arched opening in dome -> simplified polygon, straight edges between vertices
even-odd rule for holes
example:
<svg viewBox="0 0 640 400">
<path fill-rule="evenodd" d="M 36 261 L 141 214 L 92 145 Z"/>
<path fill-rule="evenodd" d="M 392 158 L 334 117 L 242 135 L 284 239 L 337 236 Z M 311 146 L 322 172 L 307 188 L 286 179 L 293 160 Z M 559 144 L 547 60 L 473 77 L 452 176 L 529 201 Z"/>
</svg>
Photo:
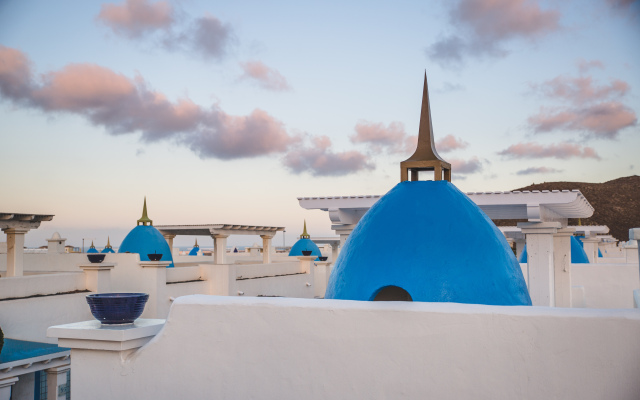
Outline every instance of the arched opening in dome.
<svg viewBox="0 0 640 400">
<path fill-rule="evenodd" d="M 382 288 L 378 292 L 374 297 L 373 301 L 413 301 L 411 295 L 405 290 L 397 286 L 390 285 Z"/>
</svg>

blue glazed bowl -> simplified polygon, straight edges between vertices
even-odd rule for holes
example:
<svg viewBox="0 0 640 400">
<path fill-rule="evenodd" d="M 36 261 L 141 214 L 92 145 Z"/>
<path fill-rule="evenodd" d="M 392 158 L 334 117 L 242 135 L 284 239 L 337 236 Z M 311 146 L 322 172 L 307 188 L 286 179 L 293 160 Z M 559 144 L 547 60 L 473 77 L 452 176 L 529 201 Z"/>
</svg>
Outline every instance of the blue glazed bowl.
<svg viewBox="0 0 640 400">
<path fill-rule="evenodd" d="M 92 315 L 103 324 L 124 324 L 133 323 L 142 313 L 150 295 L 143 293 L 100 293 L 96 294 L 91 294 L 86 296 L 86 300 L 90 307 Z"/>
</svg>

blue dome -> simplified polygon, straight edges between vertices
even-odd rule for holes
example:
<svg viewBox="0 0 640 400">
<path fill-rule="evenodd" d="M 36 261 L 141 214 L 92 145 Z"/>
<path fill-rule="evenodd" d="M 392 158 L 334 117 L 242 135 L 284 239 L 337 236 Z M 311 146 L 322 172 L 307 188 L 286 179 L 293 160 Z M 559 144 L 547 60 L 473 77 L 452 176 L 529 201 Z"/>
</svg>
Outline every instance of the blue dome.
<svg viewBox="0 0 640 400">
<path fill-rule="evenodd" d="M 198 246 L 194 246 L 191 250 L 188 255 L 191 256 L 197 256 L 197 254 L 200 249 Z"/>
<path fill-rule="evenodd" d="M 603 257 L 603 254 L 602 254 L 600 249 L 598 249 L 598 257 Z"/>
<path fill-rule="evenodd" d="M 115 253 L 115 251 L 111 248 L 105 248 L 100 252 L 103 253 Z"/>
<path fill-rule="evenodd" d="M 448 181 L 407 181 L 398 184 L 377 202 L 362 218 L 347 240 L 336 262 L 327 287 L 325 299 L 373 300 L 383 288 L 394 286 L 405 290 L 413 301 L 470 303 L 494 305 L 531 305 L 530 297 L 519 265 L 503 235 L 477 205 Z M 462 240 L 471 235 L 471 240 Z"/>
<path fill-rule="evenodd" d="M 93 248 L 89 248 L 86 253 L 99 253 L 97 249 L 94 246 Z"/>
<path fill-rule="evenodd" d="M 571 236 L 571 263 L 575 264 L 580 263 L 589 263 L 588 258 L 584 250 L 581 245 L 581 243 L 575 236 Z M 527 263 L 527 248 L 525 244 L 519 260 L 520 263 Z"/>
<path fill-rule="evenodd" d="M 307 238 L 301 238 L 293 245 L 289 253 L 289 256 L 303 256 L 302 251 L 308 250 L 312 251 L 311 255 L 319 257 L 322 255 L 318 247 L 314 242 Z"/>
<path fill-rule="evenodd" d="M 147 254 L 155 253 L 159 253 L 163 254 L 161 261 L 171 261 L 169 268 L 173 267 L 173 261 L 170 249 L 167 242 L 159 231 L 154 227 L 150 225 L 138 225 L 130 231 L 123 241 L 117 253 L 139 253 L 141 261 L 149 261 Z"/>
</svg>

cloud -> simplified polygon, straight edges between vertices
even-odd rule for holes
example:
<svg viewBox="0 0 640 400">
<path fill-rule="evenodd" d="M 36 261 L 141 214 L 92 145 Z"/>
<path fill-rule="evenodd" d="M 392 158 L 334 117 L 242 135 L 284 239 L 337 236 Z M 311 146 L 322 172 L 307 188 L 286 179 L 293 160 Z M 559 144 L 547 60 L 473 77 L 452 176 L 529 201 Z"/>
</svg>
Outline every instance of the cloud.
<svg viewBox="0 0 640 400">
<path fill-rule="evenodd" d="M 233 32 L 231 26 L 227 24 L 223 24 L 220 20 L 212 16 L 207 16 L 196 19 L 193 23 L 189 34 L 183 34 L 180 36 L 181 40 L 190 41 L 193 49 L 198 52 L 206 58 L 212 58 L 221 59 L 225 55 L 230 44 L 233 38 Z"/>
<path fill-rule="evenodd" d="M 507 149 L 498 152 L 498 154 L 512 159 L 527 159 L 548 158 L 550 157 L 559 159 L 580 158 L 591 158 L 600 160 L 600 158 L 592 147 L 581 146 L 577 144 L 569 143 L 563 143 L 544 145 L 532 142 L 522 143 L 509 146 Z"/>
<path fill-rule="evenodd" d="M 636 0 L 607 0 L 608 5 L 616 12 L 620 14 L 631 18 L 635 18 L 639 15 L 640 11 L 640 1 Z"/>
<path fill-rule="evenodd" d="M 175 22 L 174 10 L 169 2 L 163 1 L 152 3 L 147 0 L 125 0 L 124 4 L 114 4 L 108 3 L 101 6 L 100 12 L 96 18 L 110 28 L 115 33 L 130 38 L 138 38 L 146 34 L 154 31 L 167 29 Z"/>
<path fill-rule="evenodd" d="M 558 100 L 563 104 L 559 106 L 548 106 L 540 109 L 539 113 L 528 117 L 529 126 L 537 133 L 551 132 L 557 130 L 567 130 L 581 132 L 587 137 L 591 137 L 607 139 L 615 139 L 621 130 L 637 125 L 637 117 L 634 111 L 620 101 L 624 97 L 630 92 L 630 85 L 625 81 L 614 79 L 607 84 L 601 85 L 596 84 L 590 76 L 571 77 L 565 76 L 559 76 L 540 84 L 531 86 L 534 90 L 551 100 Z M 593 66 L 603 64 L 591 61 L 578 66 L 584 70 L 584 65 Z"/>
<path fill-rule="evenodd" d="M 0 95 L 15 104 L 34 108 L 46 112 L 62 112 L 83 116 L 96 126 L 102 126 L 112 135 L 140 133 L 143 142 L 170 140 L 180 145 L 186 146 L 203 158 L 234 159 L 252 157 L 285 152 L 290 145 L 297 143 L 298 139 L 287 134 L 283 123 L 261 110 L 256 109 L 249 116 L 232 116 L 215 106 L 203 108 L 187 98 L 169 101 L 163 93 L 152 90 L 142 77 L 130 78 L 104 67 L 92 64 L 71 64 L 59 70 L 42 75 L 42 79 L 36 82 L 32 77 L 32 73 L 26 56 L 18 50 L 0 46 Z"/>
<path fill-rule="evenodd" d="M 476 157 L 472 157 L 471 159 L 467 160 L 458 159 L 454 159 L 450 160 L 452 172 L 456 174 L 470 174 L 482 171 L 483 167 L 482 162 Z"/>
<path fill-rule="evenodd" d="M 446 93 L 465 90 L 464 89 L 466 88 L 464 86 L 460 84 L 456 84 L 448 82 L 445 82 L 442 87 L 436 92 L 441 93 Z"/>
<path fill-rule="evenodd" d="M 244 74 L 239 79 L 247 79 L 255 82 L 264 89 L 275 91 L 286 91 L 291 89 L 285 77 L 280 74 L 277 70 L 270 68 L 261 62 L 259 61 L 248 61 L 240 64 Z"/>
<path fill-rule="evenodd" d="M 450 134 L 435 142 L 435 145 L 438 152 L 442 152 L 444 153 L 459 149 L 463 149 L 468 147 L 468 143 Z"/>
<path fill-rule="evenodd" d="M 595 60 L 587 61 L 583 59 L 579 59 L 577 63 L 578 68 L 580 72 L 581 73 L 585 73 L 592 69 L 596 68 L 600 69 L 604 69 L 604 63 L 598 60 Z"/>
<path fill-rule="evenodd" d="M 563 171 L 554 168 L 540 167 L 530 167 L 516 172 L 516 175 L 522 175 L 541 174 L 558 173 Z"/>
<path fill-rule="evenodd" d="M 139 39 L 157 32 L 162 32 L 161 41 L 165 49 L 182 51 L 190 55 L 195 54 L 206 59 L 220 59 L 224 58 L 235 39 L 231 25 L 225 24 L 214 16 L 208 15 L 198 18 L 181 18 L 186 21 L 182 24 L 178 23 L 175 11 L 169 2 L 163 1 L 153 3 L 148 0 L 127 0 L 120 4 L 107 3 L 101 6 L 101 10 L 96 19 L 112 30 L 115 34 L 131 39 Z"/>
<path fill-rule="evenodd" d="M 307 172 L 314 176 L 341 176 L 356 172 L 367 170 L 373 170 L 376 165 L 369 161 L 365 155 L 357 151 L 334 152 L 331 148 L 331 141 L 329 137 L 325 136 L 311 137 L 311 146 L 300 145 L 287 153 L 283 160 L 284 165 L 290 169 L 293 173 L 299 174 Z"/>
<path fill-rule="evenodd" d="M 617 98 L 625 96 L 630 90 L 629 84 L 620 80 L 613 80 L 607 85 L 598 86 L 593 83 L 593 79 L 588 76 L 584 76 L 575 78 L 563 76 L 558 76 L 539 85 L 532 85 L 536 89 L 546 97 L 568 101 L 577 104 L 581 104 L 596 101 L 601 101 L 610 98 Z"/>
<path fill-rule="evenodd" d="M 462 64 L 466 58 L 500 57 L 506 55 L 507 51 L 503 49 L 503 45 L 510 40 L 518 39 L 533 40 L 560 29 L 559 21 L 560 13 L 555 10 L 542 10 L 536 0 L 460 0 L 453 5 L 449 11 L 449 17 L 451 24 L 455 29 L 455 33 L 441 37 L 426 49 L 427 56 L 443 66 Z"/>
<path fill-rule="evenodd" d="M 403 123 L 395 121 L 390 123 L 386 126 L 382 123 L 377 123 L 365 121 L 360 121 L 355 127 L 355 134 L 350 137 L 351 142 L 357 144 L 366 144 L 373 153 L 378 153 L 385 151 L 389 154 L 411 154 L 416 150 L 418 135 L 408 136 Z M 448 135 L 435 142 L 435 146 L 438 151 L 443 153 L 466 148 L 468 143 L 452 135 Z"/>
</svg>

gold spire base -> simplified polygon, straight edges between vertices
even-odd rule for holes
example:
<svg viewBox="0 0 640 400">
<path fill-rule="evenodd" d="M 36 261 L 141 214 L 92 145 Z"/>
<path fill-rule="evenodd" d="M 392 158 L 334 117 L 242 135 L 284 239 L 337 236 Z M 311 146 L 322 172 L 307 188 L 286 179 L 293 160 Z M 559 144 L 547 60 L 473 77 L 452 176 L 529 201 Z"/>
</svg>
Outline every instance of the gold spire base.
<svg viewBox="0 0 640 400">
<path fill-rule="evenodd" d="M 451 182 L 451 167 L 450 163 L 440 160 L 411 161 L 407 160 L 400 163 L 401 173 L 401 182 L 410 180 L 413 181 L 418 181 L 418 171 L 434 171 L 434 180 L 436 181 L 445 180 Z M 442 176 L 444 171 L 444 177 Z"/>
</svg>

